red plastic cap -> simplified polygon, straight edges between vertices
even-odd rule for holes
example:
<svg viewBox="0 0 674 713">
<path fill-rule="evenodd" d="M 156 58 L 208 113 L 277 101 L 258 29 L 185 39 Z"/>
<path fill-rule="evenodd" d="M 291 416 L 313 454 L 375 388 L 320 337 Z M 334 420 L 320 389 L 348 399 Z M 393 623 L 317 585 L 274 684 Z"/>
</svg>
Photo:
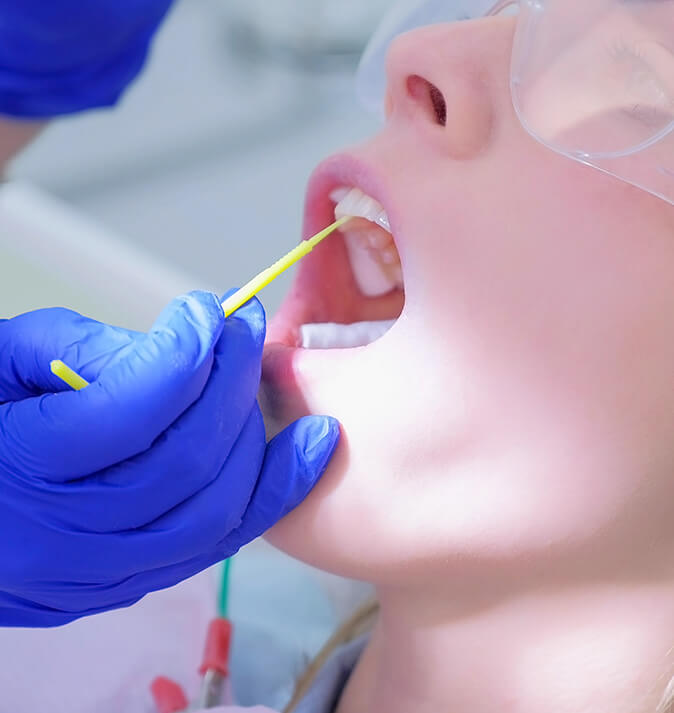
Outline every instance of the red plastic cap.
<svg viewBox="0 0 674 713">
<path fill-rule="evenodd" d="M 207 671 L 212 670 L 218 672 L 221 676 L 226 677 L 229 671 L 229 656 L 232 630 L 232 626 L 230 621 L 224 618 L 217 618 L 210 621 L 202 663 L 199 669 L 199 673 L 203 676 Z"/>
<path fill-rule="evenodd" d="M 154 679 L 151 685 L 151 690 L 158 713 L 179 713 L 187 710 L 189 704 L 184 692 L 180 685 L 170 679 L 161 676 Z"/>
</svg>

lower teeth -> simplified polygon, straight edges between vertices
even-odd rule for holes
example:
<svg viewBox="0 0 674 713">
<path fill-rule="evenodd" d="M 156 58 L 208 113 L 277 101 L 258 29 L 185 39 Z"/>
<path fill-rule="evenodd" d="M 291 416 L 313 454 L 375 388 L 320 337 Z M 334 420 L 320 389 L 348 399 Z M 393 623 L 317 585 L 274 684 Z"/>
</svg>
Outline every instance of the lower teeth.
<svg viewBox="0 0 674 713">
<path fill-rule="evenodd" d="M 351 348 L 368 345 L 382 336 L 392 327 L 396 320 L 385 320 L 383 321 L 359 322 L 350 324 L 326 323 L 305 324 L 300 327 L 300 347 L 307 349 Z"/>
</svg>

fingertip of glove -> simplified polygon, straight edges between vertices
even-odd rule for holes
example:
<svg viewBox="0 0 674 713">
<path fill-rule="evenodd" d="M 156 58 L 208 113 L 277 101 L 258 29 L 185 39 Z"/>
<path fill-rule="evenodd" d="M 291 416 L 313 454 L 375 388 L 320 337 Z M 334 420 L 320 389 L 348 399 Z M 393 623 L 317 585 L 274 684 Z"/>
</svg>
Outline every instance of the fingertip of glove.
<svg viewBox="0 0 674 713">
<path fill-rule="evenodd" d="M 210 332 L 221 332 L 224 320 L 224 313 L 221 302 L 214 293 L 207 291 L 196 290 L 187 293 L 182 296 L 183 309 L 187 312 L 189 317 L 199 326 L 206 329 Z"/>
<path fill-rule="evenodd" d="M 215 294 L 204 291 L 192 291 L 176 298 L 163 310 L 150 331 L 150 336 L 155 337 L 168 335 L 177 340 L 189 340 L 196 337 L 200 344 L 208 349 L 213 346 L 221 334 L 224 324 L 224 314 L 220 302 Z"/>
<path fill-rule="evenodd" d="M 307 418 L 308 425 L 305 435 L 304 457 L 317 479 L 325 470 L 338 444 L 340 437 L 340 426 L 338 421 L 332 417 L 322 416 L 313 416 Z"/>
<path fill-rule="evenodd" d="M 230 315 L 228 319 L 232 324 L 237 324 L 245 323 L 245 329 L 249 331 L 257 348 L 261 348 L 264 342 L 266 331 L 266 316 L 264 308 L 260 301 L 255 296 Z"/>
</svg>

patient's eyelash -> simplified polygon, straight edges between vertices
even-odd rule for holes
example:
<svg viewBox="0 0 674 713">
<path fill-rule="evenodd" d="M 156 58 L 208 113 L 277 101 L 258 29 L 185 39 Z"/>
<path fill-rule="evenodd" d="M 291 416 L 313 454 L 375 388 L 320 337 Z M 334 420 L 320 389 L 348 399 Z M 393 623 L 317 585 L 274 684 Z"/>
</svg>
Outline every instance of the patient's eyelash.
<svg viewBox="0 0 674 713">
<path fill-rule="evenodd" d="M 637 42 L 620 37 L 609 47 L 609 55 L 617 62 L 629 63 L 631 76 L 644 83 L 649 83 L 653 90 L 659 93 L 659 106 L 651 102 L 636 101 L 627 111 L 629 115 L 635 117 L 640 121 L 647 124 L 658 124 L 662 122 L 662 109 L 664 105 L 674 106 L 671 98 L 662 84 L 659 76 L 651 62 Z"/>
<path fill-rule="evenodd" d="M 608 50 L 611 57 L 617 60 L 626 60 L 634 62 L 639 62 L 648 65 L 645 59 L 642 51 L 636 42 L 627 40 L 623 37 L 620 37 L 612 43 Z"/>
</svg>

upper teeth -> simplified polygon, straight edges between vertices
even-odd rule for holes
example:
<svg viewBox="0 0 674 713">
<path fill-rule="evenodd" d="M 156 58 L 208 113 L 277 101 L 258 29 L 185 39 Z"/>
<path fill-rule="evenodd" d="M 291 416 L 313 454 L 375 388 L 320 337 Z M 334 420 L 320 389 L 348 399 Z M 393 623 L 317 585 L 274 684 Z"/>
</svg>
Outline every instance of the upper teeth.
<svg viewBox="0 0 674 713">
<path fill-rule="evenodd" d="M 378 225 L 391 234 L 390 224 L 387 213 L 377 201 L 365 194 L 359 188 L 350 188 L 341 187 L 334 190 L 329 197 L 337 204 L 335 208 L 335 217 L 338 219 L 348 215 L 354 217 L 362 217 Z"/>
<path fill-rule="evenodd" d="M 402 271 L 400 259 L 391 234 L 389 219 L 381 204 L 358 189 L 341 187 L 331 192 L 331 199 L 336 203 L 334 216 L 338 219 L 347 215 L 365 220 L 351 220 L 342 228 L 355 279 L 362 293 L 371 297 L 385 294 L 396 288 L 403 288 Z"/>
</svg>

